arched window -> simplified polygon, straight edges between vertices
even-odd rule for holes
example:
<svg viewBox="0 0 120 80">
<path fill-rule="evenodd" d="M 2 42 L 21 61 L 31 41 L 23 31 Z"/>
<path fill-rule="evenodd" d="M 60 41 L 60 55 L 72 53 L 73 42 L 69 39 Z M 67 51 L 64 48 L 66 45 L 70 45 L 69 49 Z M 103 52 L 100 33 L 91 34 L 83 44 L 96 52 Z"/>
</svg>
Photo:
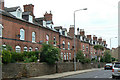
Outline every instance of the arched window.
<svg viewBox="0 0 120 80">
<path fill-rule="evenodd" d="M 29 52 L 33 51 L 32 50 L 32 47 L 29 47 Z"/>
<path fill-rule="evenodd" d="M 56 37 L 54 37 L 54 46 L 56 46 Z"/>
<path fill-rule="evenodd" d="M 70 43 L 68 41 L 68 50 L 70 50 Z"/>
<path fill-rule="evenodd" d="M 2 46 L 3 49 L 7 50 L 6 47 L 6 45 L 4 43 Z"/>
<path fill-rule="evenodd" d="M 15 48 L 16 52 L 21 52 L 21 47 L 20 46 L 16 46 Z"/>
<path fill-rule="evenodd" d="M 49 39 L 49 35 L 46 35 L 46 44 L 49 44 L 49 41 L 48 43 Z"/>
<path fill-rule="evenodd" d="M 1 23 L 0 25 L 0 37 L 2 37 L 2 31 L 3 27 Z"/>
<path fill-rule="evenodd" d="M 35 32 L 32 32 L 32 42 L 35 42 Z"/>
<path fill-rule="evenodd" d="M 67 54 L 67 61 L 68 59 L 68 52 Z"/>
<path fill-rule="evenodd" d="M 35 48 L 35 51 L 38 51 L 38 48 Z"/>
<path fill-rule="evenodd" d="M 25 45 L 24 50 L 25 51 L 27 51 L 27 47 Z"/>
<path fill-rule="evenodd" d="M 24 29 L 20 29 L 20 40 L 25 40 L 25 30 Z"/>
<path fill-rule="evenodd" d="M 64 60 L 66 60 L 66 53 L 64 53 Z"/>
<path fill-rule="evenodd" d="M 63 44 L 63 49 L 65 49 L 65 42 L 63 40 L 62 46 Z"/>
<path fill-rule="evenodd" d="M 71 60 L 71 53 L 69 53 L 69 60 Z"/>
<path fill-rule="evenodd" d="M 61 51 L 61 58 L 63 61 L 63 53 Z"/>
</svg>

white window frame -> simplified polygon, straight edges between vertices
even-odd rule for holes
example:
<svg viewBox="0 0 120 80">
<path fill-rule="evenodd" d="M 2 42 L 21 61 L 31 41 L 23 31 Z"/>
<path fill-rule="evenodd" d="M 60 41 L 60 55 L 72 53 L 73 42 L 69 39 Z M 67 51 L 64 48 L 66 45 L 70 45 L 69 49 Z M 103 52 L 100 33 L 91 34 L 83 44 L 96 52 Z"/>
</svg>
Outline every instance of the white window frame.
<svg viewBox="0 0 120 80">
<path fill-rule="evenodd" d="M 49 44 L 49 35 L 46 35 L 46 44 Z"/>
<path fill-rule="evenodd" d="M 83 43 L 82 48 L 83 46 L 83 52 L 85 49 L 85 47 Z"/>
<path fill-rule="evenodd" d="M 67 61 L 68 59 L 68 52 L 67 54 Z"/>
<path fill-rule="evenodd" d="M 69 60 L 71 60 L 71 53 L 69 53 Z"/>
<path fill-rule="evenodd" d="M 40 50 L 36 47 L 35 50 L 36 51 Z"/>
<path fill-rule="evenodd" d="M 36 33 L 34 32 L 32 32 L 32 42 L 35 42 L 36 38 L 35 40 L 36 36 Z"/>
<path fill-rule="evenodd" d="M 63 41 L 62 46 L 63 44 L 63 48 L 65 51 L 65 41 Z"/>
<path fill-rule="evenodd" d="M 68 50 L 70 50 L 70 42 L 68 42 Z"/>
<path fill-rule="evenodd" d="M 21 47 L 20 46 L 16 46 L 15 48 L 16 52 L 21 52 Z"/>
<path fill-rule="evenodd" d="M 25 40 L 25 31 L 22 27 L 22 29 L 20 29 L 20 40 Z"/>
<path fill-rule="evenodd" d="M 56 46 L 56 37 L 54 37 L 54 46 Z"/>
<path fill-rule="evenodd" d="M 63 53 L 61 51 L 61 58 L 63 61 Z"/>
<path fill-rule="evenodd" d="M 64 53 L 64 60 L 66 60 L 66 53 Z"/>
<path fill-rule="evenodd" d="M 24 51 L 28 52 L 26 51 L 28 51 L 26 45 L 24 48 Z"/>
<path fill-rule="evenodd" d="M 3 28 L 2 24 L 0 24 L 0 37 L 2 37 L 2 30 L 4 27 Z"/>
<path fill-rule="evenodd" d="M 32 50 L 32 47 L 29 47 L 29 52 L 33 51 Z"/>
</svg>

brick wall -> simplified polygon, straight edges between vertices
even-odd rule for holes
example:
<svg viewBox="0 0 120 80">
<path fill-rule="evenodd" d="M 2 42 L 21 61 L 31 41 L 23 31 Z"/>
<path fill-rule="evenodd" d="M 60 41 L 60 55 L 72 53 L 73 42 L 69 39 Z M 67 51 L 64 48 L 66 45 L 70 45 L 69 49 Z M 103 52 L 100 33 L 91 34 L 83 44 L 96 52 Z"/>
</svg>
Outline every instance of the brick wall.
<svg viewBox="0 0 120 80">
<path fill-rule="evenodd" d="M 62 63 L 64 62 L 59 62 L 54 65 L 49 65 L 45 63 L 17 63 L 3 64 L 2 71 L 2 77 L 5 78 L 13 78 L 28 77 L 32 77 L 45 75 L 52 74 L 57 73 L 55 72 L 60 73 L 64 72 L 73 71 L 74 69 L 74 63 L 72 62 L 68 62 Z M 78 70 L 82 70 L 87 69 L 96 68 L 98 67 L 98 63 L 89 64 L 91 63 L 82 64 L 78 62 L 76 64 L 76 69 Z M 105 63 L 100 63 L 100 66 L 103 67 L 104 67 Z"/>
</svg>

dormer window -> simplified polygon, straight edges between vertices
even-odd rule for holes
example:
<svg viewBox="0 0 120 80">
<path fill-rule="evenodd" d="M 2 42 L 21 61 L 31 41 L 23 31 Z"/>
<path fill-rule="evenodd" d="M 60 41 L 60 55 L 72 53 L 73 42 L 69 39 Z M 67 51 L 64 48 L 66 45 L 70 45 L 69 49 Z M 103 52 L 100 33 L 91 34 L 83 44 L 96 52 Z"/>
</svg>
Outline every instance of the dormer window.
<svg viewBox="0 0 120 80">
<path fill-rule="evenodd" d="M 31 22 L 33 22 L 33 18 L 30 14 L 29 17 L 29 22 L 33 23 Z"/>
</svg>

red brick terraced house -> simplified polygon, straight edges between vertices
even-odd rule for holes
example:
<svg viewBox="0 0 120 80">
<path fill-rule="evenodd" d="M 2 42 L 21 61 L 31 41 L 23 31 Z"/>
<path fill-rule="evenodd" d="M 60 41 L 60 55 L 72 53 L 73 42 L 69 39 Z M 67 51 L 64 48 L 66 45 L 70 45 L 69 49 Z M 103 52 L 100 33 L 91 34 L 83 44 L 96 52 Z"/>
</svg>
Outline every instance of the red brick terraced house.
<svg viewBox="0 0 120 80">
<path fill-rule="evenodd" d="M 22 12 L 22 10 L 19 6 L 10 8 L 4 7 L 4 2 L 2 2 L 0 3 L 2 6 L 0 10 L 0 16 L 2 16 L 0 20 L 0 38 L 2 41 L 2 46 L 10 45 L 16 52 L 29 51 L 35 51 L 40 50 L 41 46 L 42 48 L 42 43 L 46 42 L 48 45 L 50 40 L 51 41 L 52 41 L 53 46 L 60 48 L 61 52 L 61 57 L 63 61 L 72 61 L 74 57 L 74 26 L 72 25 L 70 26 L 69 31 L 68 33 L 67 30 L 68 29 L 61 27 L 63 26 L 58 26 L 54 27 L 54 24 L 52 18 L 53 14 L 52 16 L 51 10 L 48 14 L 48 12 L 45 13 L 43 17 L 37 18 L 35 18 L 34 13 L 34 5 L 30 4 L 26 5 L 24 5 L 24 12 Z M 107 46 L 106 41 L 102 41 L 101 39 L 97 40 L 93 35 L 93 40 L 91 36 L 92 35 L 87 35 L 87 37 L 85 36 L 84 32 L 85 31 L 80 29 L 80 31 L 79 33 L 79 29 L 77 29 L 79 34 L 75 35 L 76 36 L 75 41 L 75 51 L 77 52 L 79 49 L 83 51 L 84 56 L 85 56 L 92 59 L 93 58 L 96 56 L 97 56 L 96 51 L 93 47 L 97 44 L 103 45 L 106 49 Z M 99 50 L 100 54 L 102 54 L 101 50 L 100 52 Z"/>
</svg>

